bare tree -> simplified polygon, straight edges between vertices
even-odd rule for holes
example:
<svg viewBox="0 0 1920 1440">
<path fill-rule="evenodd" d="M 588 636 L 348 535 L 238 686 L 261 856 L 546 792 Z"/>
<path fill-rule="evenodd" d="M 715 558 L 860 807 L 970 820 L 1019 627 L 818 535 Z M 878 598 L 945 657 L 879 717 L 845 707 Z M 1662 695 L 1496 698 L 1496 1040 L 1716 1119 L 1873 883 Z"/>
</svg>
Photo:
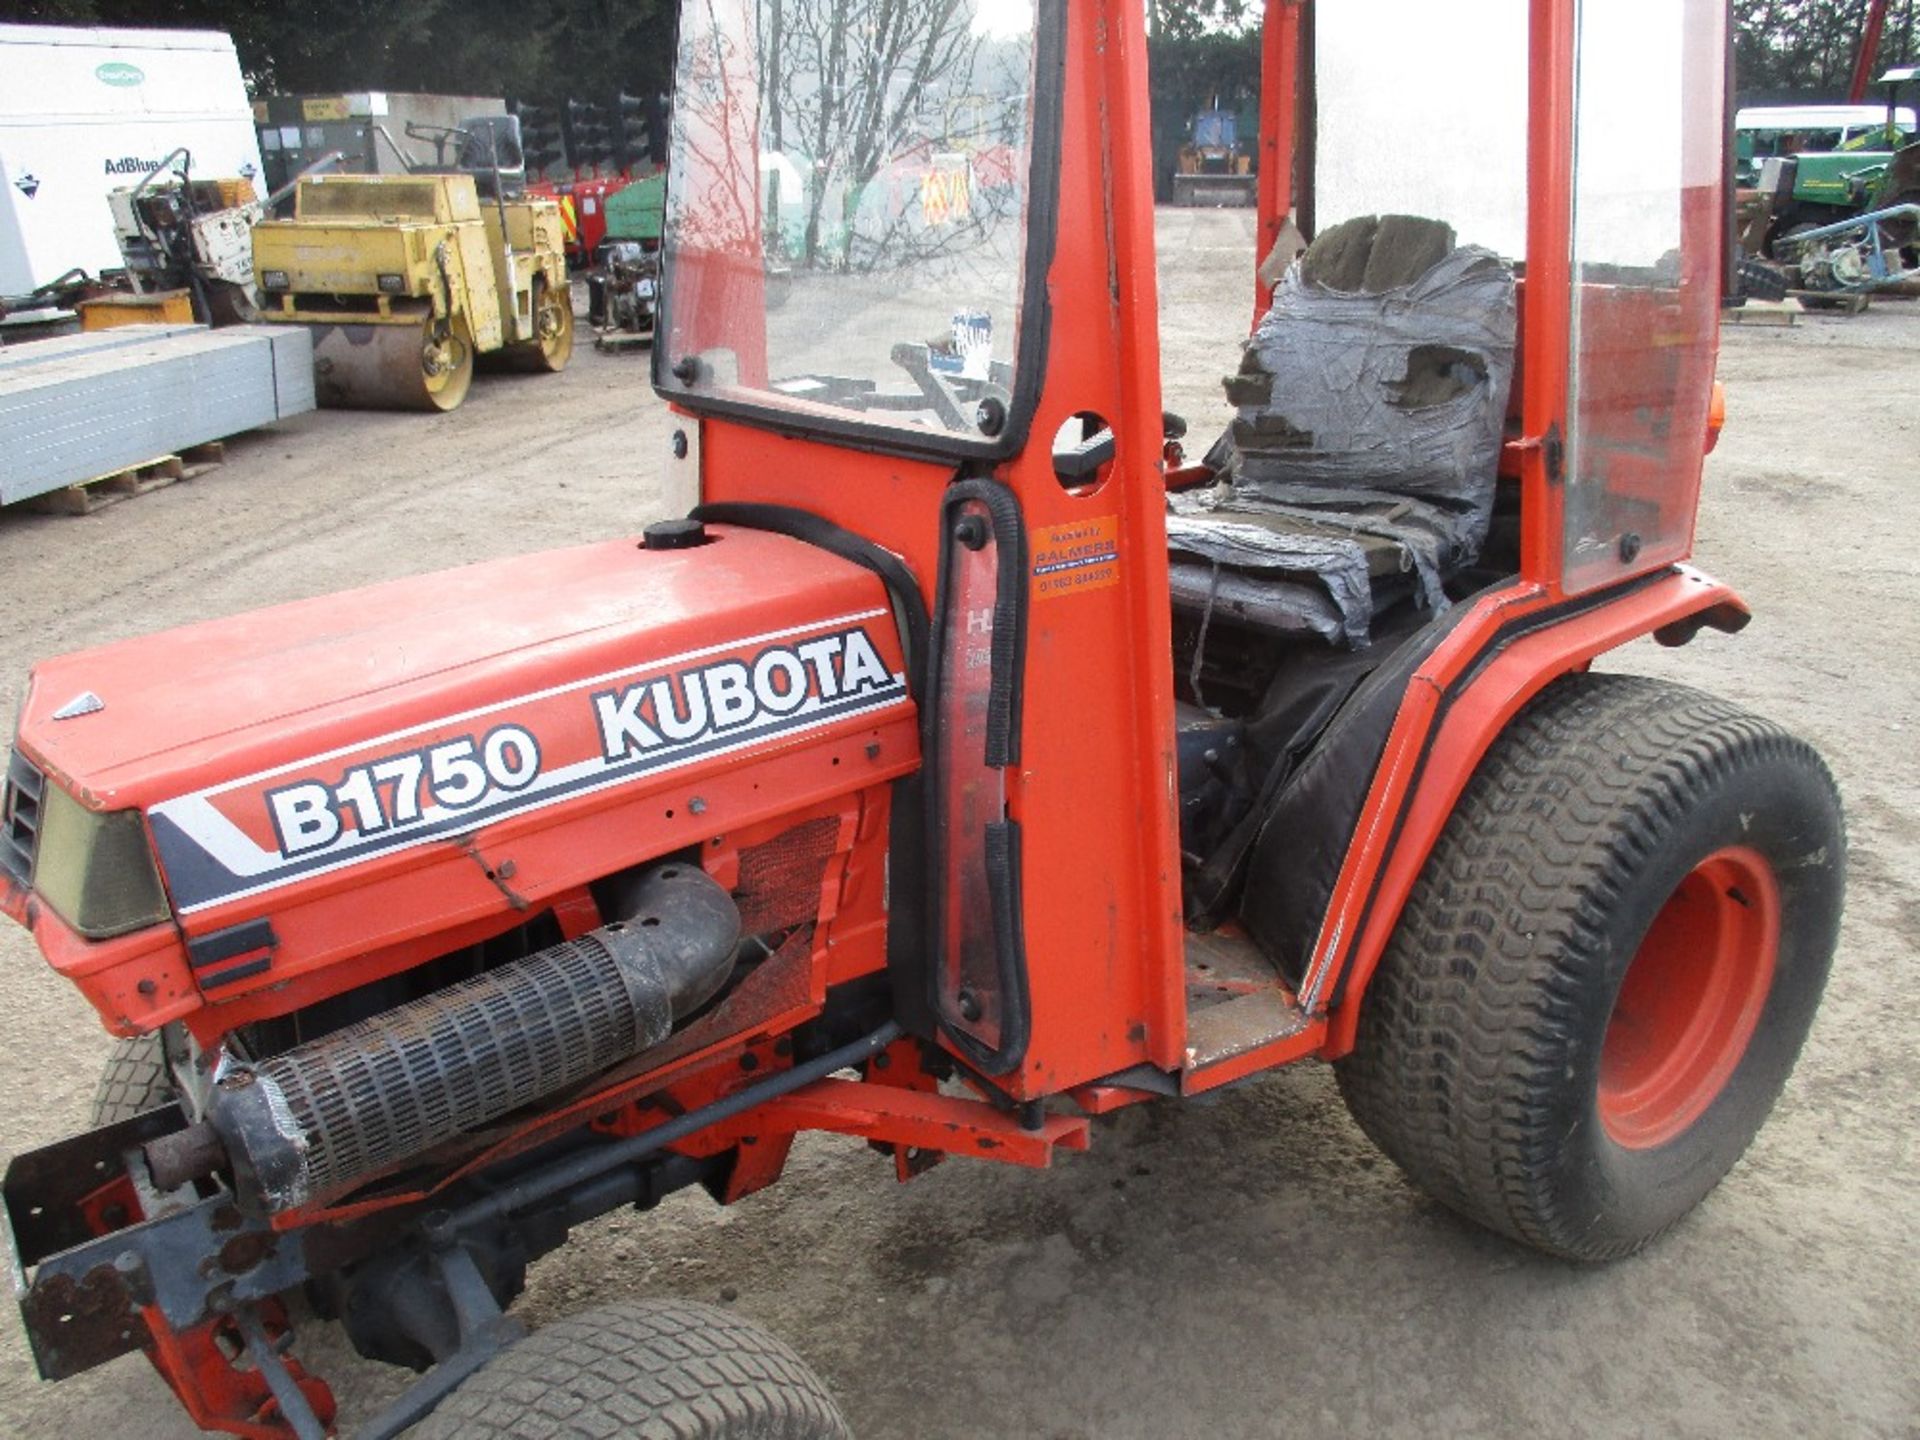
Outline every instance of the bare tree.
<svg viewBox="0 0 1920 1440">
<path fill-rule="evenodd" d="M 847 213 L 896 154 L 901 138 L 917 134 L 931 144 L 946 139 L 935 99 L 968 94 L 983 41 L 972 28 L 973 6 L 965 0 L 765 0 L 769 15 L 763 59 L 763 95 L 770 137 L 792 139 L 809 166 L 802 257 L 808 266 L 819 263 L 829 202 L 837 198 Z"/>
<path fill-rule="evenodd" d="M 1734 13 L 1736 86 L 1747 100 L 1844 99 L 1863 36 L 1869 0 L 1737 0 Z M 1872 73 L 1915 59 L 1920 0 L 1893 0 Z"/>
</svg>

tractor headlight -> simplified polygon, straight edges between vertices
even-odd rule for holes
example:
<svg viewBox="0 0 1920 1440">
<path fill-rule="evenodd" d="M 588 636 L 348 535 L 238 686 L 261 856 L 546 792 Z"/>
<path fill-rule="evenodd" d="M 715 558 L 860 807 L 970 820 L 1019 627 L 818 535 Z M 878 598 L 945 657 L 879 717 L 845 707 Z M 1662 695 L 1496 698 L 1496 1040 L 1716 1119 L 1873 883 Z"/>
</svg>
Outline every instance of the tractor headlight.
<svg viewBox="0 0 1920 1440">
<path fill-rule="evenodd" d="M 107 939 L 165 921 L 171 913 L 138 810 L 93 812 L 49 779 L 42 791 L 32 889 L 64 920 L 88 940 Z"/>
<path fill-rule="evenodd" d="M 288 273 L 283 270 L 263 270 L 260 279 L 261 289 L 269 291 L 285 291 L 289 289 L 290 285 Z"/>
<path fill-rule="evenodd" d="M 402 274 L 380 274 L 377 278 L 378 289 L 383 293 L 391 295 L 397 295 L 407 293 L 407 277 Z"/>
</svg>

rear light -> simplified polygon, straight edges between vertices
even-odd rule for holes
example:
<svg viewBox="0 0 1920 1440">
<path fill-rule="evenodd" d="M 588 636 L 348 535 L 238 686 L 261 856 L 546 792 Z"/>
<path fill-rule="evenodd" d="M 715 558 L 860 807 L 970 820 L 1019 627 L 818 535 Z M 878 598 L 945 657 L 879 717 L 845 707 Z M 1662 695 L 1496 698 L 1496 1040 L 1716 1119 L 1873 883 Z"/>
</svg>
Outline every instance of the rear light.
<svg viewBox="0 0 1920 1440">
<path fill-rule="evenodd" d="M 378 289 L 384 294 L 395 295 L 407 293 L 407 277 L 402 274 L 380 274 L 377 278 Z"/>
<path fill-rule="evenodd" d="M 290 285 L 288 273 L 283 270 L 264 270 L 260 278 L 261 288 L 268 291 L 285 291 L 289 289 Z"/>
</svg>

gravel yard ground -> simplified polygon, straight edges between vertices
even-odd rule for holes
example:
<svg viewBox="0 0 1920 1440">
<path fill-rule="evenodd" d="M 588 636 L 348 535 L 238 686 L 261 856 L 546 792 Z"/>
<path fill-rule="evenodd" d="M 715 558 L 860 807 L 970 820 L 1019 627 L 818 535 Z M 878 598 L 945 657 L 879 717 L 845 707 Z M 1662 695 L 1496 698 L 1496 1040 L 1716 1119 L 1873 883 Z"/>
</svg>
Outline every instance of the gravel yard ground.
<svg viewBox="0 0 1920 1440">
<path fill-rule="evenodd" d="M 1120 1440 L 1284 1435 L 1912 1436 L 1920 1432 L 1920 1205 L 1913 1138 L 1920 1129 L 1920 987 L 1913 958 L 1920 931 L 1920 508 L 1914 392 L 1920 306 L 1884 302 L 1857 319 L 1808 316 L 1793 330 L 1729 329 L 1723 361 L 1730 427 L 1708 470 L 1697 559 L 1741 589 L 1758 613 L 1748 632 L 1670 652 L 1639 646 L 1609 662 L 1722 691 L 1796 728 L 1827 754 L 1846 797 L 1852 835 L 1851 900 L 1829 995 L 1797 1073 L 1753 1150 L 1697 1214 L 1645 1255 L 1599 1270 L 1549 1262 L 1470 1228 L 1410 1189 L 1350 1123 L 1322 1066 L 1284 1072 L 1192 1106 L 1139 1107 L 1098 1125 L 1094 1152 L 1039 1173 L 951 1162 L 903 1189 L 859 1142 L 816 1138 L 799 1146 L 785 1184 L 728 1212 L 683 1193 L 654 1214 L 601 1221 L 537 1267 L 518 1311 L 535 1324 L 597 1301 L 655 1294 L 730 1301 L 786 1338 L 823 1372 L 864 1440 Z M 583 352 L 562 378 L 485 377 L 452 417 L 322 412 L 234 442 L 223 469 L 79 519 L 0 514 L 0 716 L 14 714 L 30 664 L 45 655 L 288 599 L 500 555 L 626 533 L 691 502 L 659 485 L 667 426 L 641 358 Z M 0 930 L 0 1149 L 10 1155 L 78 1128 L 109 1042 L 79 997 L 49 972 L 21 930 Z M 1166 397 L 1204 445 L 1227 415 L 1218 389 L 1247 324 L 1250 212 L 1161 212 Z M 130 1357 L 57 1387 L 38 1383 L 12 1314 L 0 1314 L 0 1434 L 51 1439 L 194 1434 L 143 1360 Z M 347 1433 L 404 1382 L 315 1330 L 300 1353 L 335 1380 Z"/>
</svg>

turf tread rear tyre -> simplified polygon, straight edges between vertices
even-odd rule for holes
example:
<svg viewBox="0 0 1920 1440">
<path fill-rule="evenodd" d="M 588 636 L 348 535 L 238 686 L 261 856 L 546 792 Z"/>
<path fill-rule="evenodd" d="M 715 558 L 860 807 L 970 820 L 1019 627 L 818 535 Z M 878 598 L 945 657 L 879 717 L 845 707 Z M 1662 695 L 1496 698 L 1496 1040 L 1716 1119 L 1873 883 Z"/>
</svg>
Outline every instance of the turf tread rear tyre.
<svg viewBox="0 0 1920 1440">
<path fill-rule="evenodd" d="M 610 1303 L 544 1327 L 493 1360 L 463 1384 L 410 1434 L 426 1440 L 611 1440 L 851 1440 L 851 1432 L 824 1384 L 789 1347 L 728 1309 L 678 1300 Z"/>
<path fill-rule="evenodd" d="M 1837 795 L 1825 766 L 1805 743 L 1721 698 L 1641 677 L 1580 675 L 1557 681 L 1510 723 L 1476 771 L 1418 881 L 1364 998 L 1354 1052 L 1336 1066 L 1341 1091 L 1364 1131 L 1418 1185 L 1447 1206 L 1513 1239 L 1564 1258 L 1605 1261 L 1646 1245 L 1701 1200 L 1750 1143 L 1790 1071 L 1823 986 L 1838 923 L 1845 846 Z M 1664 1158 L 1676 1172 L 1663 1195 L 1631 1169 L 1620 1191 L 1604 1196 L 1615 1160 L 1589 1111 L 1602 1031 L 1645 924 L 1630 919 L 1653 865 L 1666 862 L 1703 815 L 1737 801 L 1766 806 L 1768 791 L 1782 790 L 1804 853 L 1786 864 L 1801 867 L 1791 987 L 1766 1002 L 1774 1031 L 1740 1063 L 1737 1105 L 1724 1094 L 1694 1128 L 1708 1135 Z M 1632 1214 L 1616 1221 L 1607 1203 L 1623 1203 Z"/>
<path fill-rule="evenodd" d="M 170 1103 L 175 1099 L 173 1080 L 166 1061 L 161 1036 L 158 1032 L 116 1042 L 104 1067 L 91 1105 L 92 1123 L 96 1128 L 124 1120 Z"/>
</svg>

